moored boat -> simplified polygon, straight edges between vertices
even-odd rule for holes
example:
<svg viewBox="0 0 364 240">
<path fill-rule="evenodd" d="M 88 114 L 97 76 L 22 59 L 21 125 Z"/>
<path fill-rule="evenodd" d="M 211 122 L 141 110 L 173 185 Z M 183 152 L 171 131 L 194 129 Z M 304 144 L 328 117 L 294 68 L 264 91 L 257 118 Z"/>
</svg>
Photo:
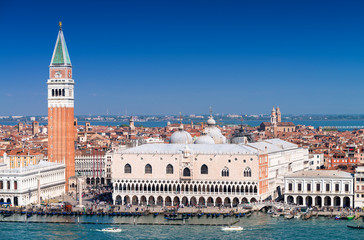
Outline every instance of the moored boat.
<svg viewBox="0 0 364 240">
<path fill-rule="evenodd" d="M 297 219 L 301 218 L 301 214 L 300 213 L 296 213 L 298 214 L 294 215 L 294 218 L 298 218 Z"/>
<path fill-rule="evenodd" d="M 348 218 L 346 219 L 351 220 L 355 218 L 355 215 L 350 215 L 346 217 Z"/>
<path fill-rule="evenodd" d="M 347 225 L 348 228 L 359 229 L 364 229 L 364 226 L 359 226 L 361 225 L 355 226 Z"/>
</svg>

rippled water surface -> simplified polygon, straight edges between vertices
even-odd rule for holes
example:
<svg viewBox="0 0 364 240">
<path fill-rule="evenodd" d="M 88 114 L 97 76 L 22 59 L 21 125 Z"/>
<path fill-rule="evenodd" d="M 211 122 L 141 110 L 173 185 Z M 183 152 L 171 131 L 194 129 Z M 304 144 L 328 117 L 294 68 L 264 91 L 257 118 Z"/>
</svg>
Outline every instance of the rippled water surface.
<svg viewBox="0 0 364 240">
<path fill-rule="evenodd" d="M 282 218 L 277 219 L 261 213 L 255 214 L 249 218 L 242 218 L 237 225 L 242 226 L 245 230 L 238 232 L 223 232 L 221 226 L 172 225 L 126 225 L 104 224 L 76 224 L 54 223 L 26 223 L 0 222 L 0 239 L 65 239 L 69 240 L 76 239 L 364 239 L 364 230 L 347 228 L 346 225 L 364 225 L 363 220 L 341 221 L 324 218 L 315 218 L 305 221 L 296 219 L 286 220 Z M 100 232 L 101 229 L 114 226 L 121 228 L 122 232 L 118 233 Z M 213 219 L 197 218 L 191 222 L 209 223 Z M 121 217 L 115 217 L 98 222 L 120 222 Z M 231 219 L 219 217 L 219 222 L 228 223 L 237 219 L 235 218 Z M 167 222 L 161 217 L 159 217 L 159 222 Z"/>
</svg>

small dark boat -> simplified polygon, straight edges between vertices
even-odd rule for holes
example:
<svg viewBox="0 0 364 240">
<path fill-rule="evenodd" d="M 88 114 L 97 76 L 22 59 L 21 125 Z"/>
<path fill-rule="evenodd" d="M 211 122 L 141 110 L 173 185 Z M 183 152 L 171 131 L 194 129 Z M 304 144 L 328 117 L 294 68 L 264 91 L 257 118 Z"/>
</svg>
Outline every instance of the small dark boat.
<svg viewBox="0 0 364 240">
<path fill-rule="evenodd" d="M 4 212 L 3 215 L 3 217 L 8 217 L 13 215 L 13 213 L 11 212 Z"/>
<path fill-rule="evenodd" d="M 355 226 L 347 225 L 348 228 L 357 229 L 364 229 L 364 226 L 359 226 L 361 225 Z"/>
</svg>

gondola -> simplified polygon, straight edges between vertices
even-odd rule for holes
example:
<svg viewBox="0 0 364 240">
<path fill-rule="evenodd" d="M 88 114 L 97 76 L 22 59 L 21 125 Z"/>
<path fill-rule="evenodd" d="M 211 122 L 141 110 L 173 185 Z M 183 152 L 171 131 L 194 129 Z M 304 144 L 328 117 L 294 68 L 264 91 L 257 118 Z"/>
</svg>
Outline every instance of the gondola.
<svg viewBox="0 0 364 240">
<path fill-rule="evenodd" d="M 364 229 L 364 226 L 359 226 L 361 225 L 355 226 L 347 225 L 348 228 L 357 229 Z"/>
<path fill-rule="evenodd" d="M 11 212 L 4 212 L 3 215 L 3 217 L 8 217 L 13 215 L 13 213 Z"/>
</svg>

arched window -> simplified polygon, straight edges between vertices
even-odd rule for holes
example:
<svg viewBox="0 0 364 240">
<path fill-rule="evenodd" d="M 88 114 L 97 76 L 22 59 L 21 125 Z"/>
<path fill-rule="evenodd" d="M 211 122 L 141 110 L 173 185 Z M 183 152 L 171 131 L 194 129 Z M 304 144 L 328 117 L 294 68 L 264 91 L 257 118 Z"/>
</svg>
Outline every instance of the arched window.
<svg viewBox="0 0 364 240">
<path fill-rule="evenodd" d="M 52 96 L 54 96 L 55 95 L 54 90 L 53 88 L 52 90 Z"/>
<path fill-rule="evenodd" d="M 248 166 L 246 169 L 245 167 L 244 173 L 244 177 L 251 177 L 251 170 Z"/>
<path fill-rule="evenodd" d="M 58 91 L 59 90 L 55 89 L 55 96 L 58 96 Z"/>
<path fill-rule="evenodd" d="M 62 96 L 65 96 L 65 89 L 62 89 Z"/>
<path fill-rule="evenodd" d="M 226 166 L 222 171 L 222 176 L 224 177 L 228 177 L 229 175 L 229 170 Z"/>
<path fill-rule="evenodd" d="M 208 174 L 208 169 L 207 164 L 206 166 L 205 164 L 201 166 L 201 174 Z"/>
<path fill-rule="evenodd" d="M 130 164 L 126 164 L 124 167 L 124 173 L 131 173 L 131 165 Z"/>
<path fill-rule="evenodd" d="M 145 167 L 145 174 L 152 174 L 152 166 L 149 164 L 148 163 Z"/>
<path fill-rule="evenodd" d="M 191 176 L 190 173 L 190 169 L 188 168 L 184 168 L 183 172 L 183 176 L 189 176 L 187 177 Z"/>
<path fill-rule="evenodd" d="M 173 166 L 170 164 L 168 164 L 166 168 L 166 173 L 169 174 L 173 174 Z"/>
</svg>

